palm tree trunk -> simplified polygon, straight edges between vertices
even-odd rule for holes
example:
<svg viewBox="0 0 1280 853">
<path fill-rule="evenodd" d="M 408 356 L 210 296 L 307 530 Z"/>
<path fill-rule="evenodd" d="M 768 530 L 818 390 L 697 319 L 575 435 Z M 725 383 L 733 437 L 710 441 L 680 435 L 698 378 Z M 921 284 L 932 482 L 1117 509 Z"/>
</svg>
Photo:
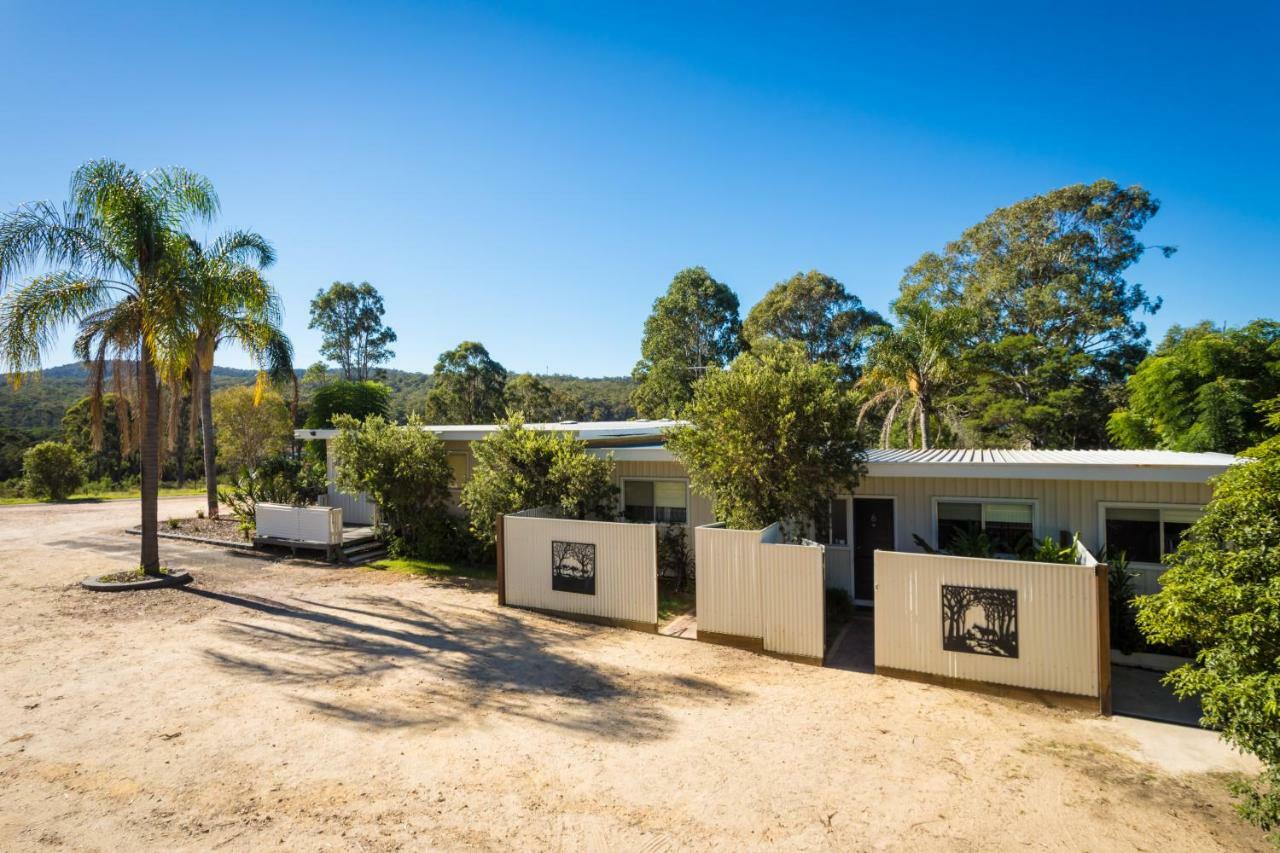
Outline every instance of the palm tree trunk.
<svg viewBox="0 0 1280 853">
<path fill-rule="evenodd" d="M 929 411 L 930 407 L 927 398 L 922 398 L 918 406 L 919 414 L 919 426 L 921 441 L 921 449 L 928 450 L 930 442 L 929 433 Z"/>
<path fill-rule="evenodd" d="M 159 574 L 160 564 L 158 540 L 158 493 L 160 474 L 159 431 L 159 398 L 156 369 L 146 343 L 141 347 L 140 374 L 142 413 L 140 452 L 141 482 L 141 567 L 146 574 Z"/>
<path fill-rule="evenodd" d="M 198 368 L 201 374 L 199 391 L 203 460 L 206 486 L 207 514 L 210 519 L 218 517 L 218 505 L 216 467 L 216 446 L 211 403 L 212 365 L 202 365 Z"/>
</svg>

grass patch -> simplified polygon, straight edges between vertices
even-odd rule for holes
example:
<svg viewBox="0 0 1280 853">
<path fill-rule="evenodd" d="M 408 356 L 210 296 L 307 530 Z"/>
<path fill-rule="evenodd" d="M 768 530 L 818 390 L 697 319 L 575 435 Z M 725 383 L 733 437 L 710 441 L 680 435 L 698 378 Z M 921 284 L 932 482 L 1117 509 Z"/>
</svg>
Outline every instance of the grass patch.
<svg viewBox="0 0 1280 853">
<path fill-rule="evenodd" d="M 50 504 L 92 502 L 114 500 L 140 499 L 140 489 L 118 490 L 77 493 L 62 501 L 39 500 L 24 496 L 12 496 L 0 497 L 0 505 L 10 505 L 44 503 Z M 159 497 L 197 496 L 206 494 L 203 486 L 178 488 L 174 486 L 162 486 L 159 491 Z"/>
<path fill-rule="evenodd" d="M 696 604 L 696 594 L 694 588 L 678 592 L 666 584 L 659 584 L 658 621 L 662 623 L 684 614 L 694 611 Z"/>
<path fill-rule="evenodd" d="M 379 571 L 386 571 L 409 575 L 438 578 L 464 578 L 490 580 L 496 580 L 496 567 L 463 563 L 448 563 L 406 558 L 388 558 L 369 563 L 363 568 Z"/>
</svg>

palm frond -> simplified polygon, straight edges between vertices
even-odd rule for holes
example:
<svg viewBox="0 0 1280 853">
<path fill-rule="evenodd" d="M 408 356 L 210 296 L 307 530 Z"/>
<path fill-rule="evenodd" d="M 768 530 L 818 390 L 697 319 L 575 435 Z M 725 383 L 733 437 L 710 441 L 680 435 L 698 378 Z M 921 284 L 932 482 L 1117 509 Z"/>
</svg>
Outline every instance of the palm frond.
<svg viewBox="0 0 1280 853">
<path fill-rule="evenodd" d="M 176 229 L 186 222 L 192 220 L 203 222 L 211 222 L 220 209 L 220 201 L 210 179 L 181 167 L 166 167 L 147 172 L 144 177 L 149 194 L 156 202 L 168 226 Z"/>
<path fill-rule="evenodd" d="M 107 240 L 95 219 L 70 207 L 61 210 L 46 201 L 24 204 L 14 211 L 0 216 L 0 287 L 4 287 L 14 277 L 37 264 L 75 269 L 100 277 L 107 276 L 115 269 L 127 269 L 128 263 Z"/>
<path fill-rule="evenodd" d="M 239 264 L 249 265 L 262 269 L 272 265 L 276 258 L 273 246 L 266 239 L 256 232 L 237 230 L 220 235 L 208 248 L 206 255 L 209 259 Z"/>
<path fill-rule="evenodd" d="M 61 328 L 103 308 L 110 303 L 116 287 L 109 282 L 67 271 L 39 275 L 0 301 L 0 359 L 16 385 L 20 383 L 23 376 L 39 370 L 43 354 L 52 347 Z"/>
</svg>

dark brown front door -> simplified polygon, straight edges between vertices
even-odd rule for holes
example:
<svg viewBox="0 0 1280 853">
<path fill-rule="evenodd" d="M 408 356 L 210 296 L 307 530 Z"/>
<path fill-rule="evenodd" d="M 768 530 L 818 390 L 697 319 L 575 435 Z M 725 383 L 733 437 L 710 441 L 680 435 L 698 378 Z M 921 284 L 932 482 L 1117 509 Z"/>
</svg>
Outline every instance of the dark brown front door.
<svg viewBox="0 0 1280 853">
<path fill-rule="evenodd" d="M 870 601 L 874 599 L 874 551 L 879 550 L 895 550 L 893 501 L 888 499 L 854 497 L 854 531 L 853 535 L 854 553 L 854 572 L 855 600 Z"/>
</svg>

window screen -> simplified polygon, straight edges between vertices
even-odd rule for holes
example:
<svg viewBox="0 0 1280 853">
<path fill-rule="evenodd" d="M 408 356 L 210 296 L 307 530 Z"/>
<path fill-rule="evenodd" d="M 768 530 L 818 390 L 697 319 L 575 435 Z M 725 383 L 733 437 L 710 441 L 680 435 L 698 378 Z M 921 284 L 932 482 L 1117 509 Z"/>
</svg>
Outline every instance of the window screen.
<svg viewBox="0 0 1280 853">
<path fill-rule="evenodd" d="M 624 515 L 627 520 L 635 522 L 654 522 L 654 485 L 653 481 L 629 480 L 624 483 Z"/>
<path fill-rule="evenodd" d="M 994 550 L 999 553 L 1014 553 L 1033 536 L 1033 509 L 1031 504 L 1003 503 L 983 504 L 984 522 L 984 529 L 993 544 Z"/>
<path fill-rule="evenodd" d="M 1160 510 L 1156 509 L 1119 507 L 1108 507 L 1106 511 L 1105 537 L 1108 552 L 1114 554 L 1122 551 L 1130 562 L 1160 563 L 1161 549 Z"/>
<path fill-rule="evenodd" d="M 654 516 L 656 521 L 668 523 L 683 523 L 687 522 L 686 487 L 683 482 L 665 481 L 658 481 L 653 483 L 654 502 Z"/>
<path fill-rule="evenodd" d="M 937 507 L 938 517 L 938 547 L 945 549 L 951 545 L 956 535 L 963 533 L 975 533 L 981 530 L 982 505 L 978 503 L 964 502 L 940 502 Z"/>
</svg>

